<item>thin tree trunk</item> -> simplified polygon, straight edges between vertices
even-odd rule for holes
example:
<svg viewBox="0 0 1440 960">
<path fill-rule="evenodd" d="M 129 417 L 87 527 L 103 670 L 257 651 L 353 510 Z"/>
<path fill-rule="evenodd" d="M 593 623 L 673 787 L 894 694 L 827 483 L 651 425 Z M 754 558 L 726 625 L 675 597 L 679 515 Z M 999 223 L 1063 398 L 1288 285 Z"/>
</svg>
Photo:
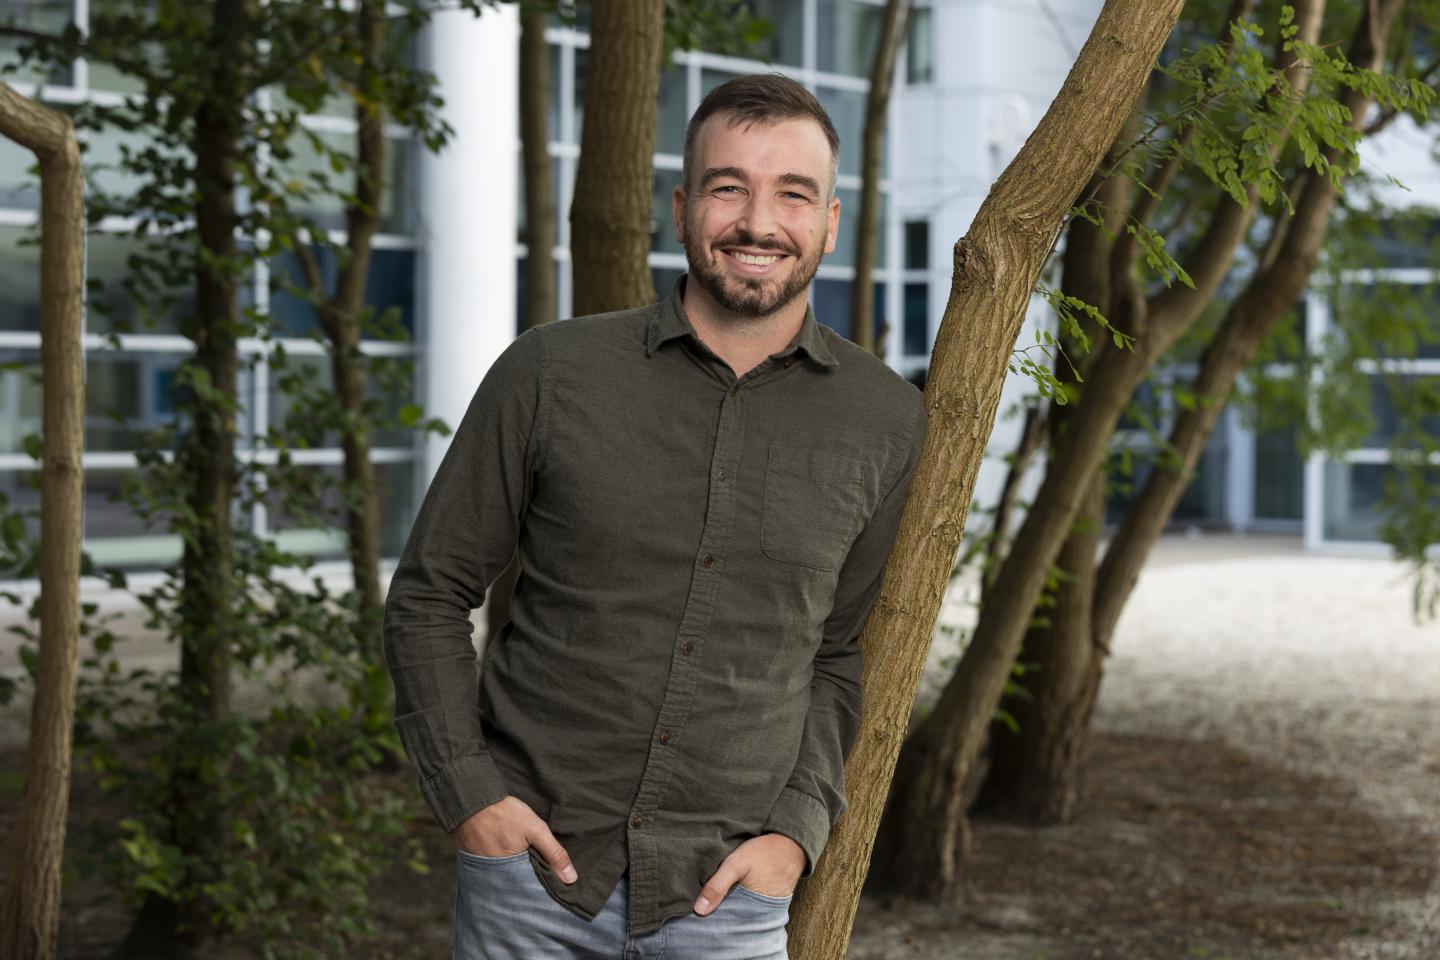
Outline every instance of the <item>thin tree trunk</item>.
<svg viewBox="0 0 1440 960">
<path fill-rule="evenodd" d="M 524 326 L 528 329 L 557 318 L 557 300 L 553 251 L 557 241 L 556 217 L 551 159 L 548 153 L 549 49 L 544 34 L 549 19 L 544 11 L 528 11 L 521 14 L 519 104 L 525 195 L 527 253 L 525 268 Z"/>
<path fill-rule="evenodd" d="M 1044 260 L 1066 214 L 1116 135 L 1181 10 L 1181 0 L 1107 0 L 1086 44 L 1054 103 L 980 208 L 966 237 L 956 244 L 951 294 L 937 339 L 925 395 L 931 421 L 882 588 L 860 640 L 866 653 L 862 728 L 845 767 L 850 809 L 837 823 L 813 877 L 798 889 L 790 923 L 790 955 L 811 960 L 839 960 L 844 953 L 875 835 L 933 629 L 959 545 L 978 468 L 993 424 L 1010 356 Z M 912 868 L 953 881 L 954 832 L 927 838 Z M 1008 650 L 995 671 L 1001 685 L 1014 654 Z M 941 791 L 954 796 L 962 778 Z"/>
<path fill-rule="evenodd" d="M 345 497 L 348 552 L 359 601 L 359 644 L 362 656 L 382 681 L 369 705 L 377 718 L 388 722 L 390 711 L 379 632 L 385 598 L 379 584 L 380 534 L 380 503 L 370 451 L 373 443 L 362 411 L 366 389 L 366 370 L 360 352 L 365 288 L 373 256 L 373 239 L 379 230 L 385 167 L 382 105 L 372 100 L 356 100 L 356 118 L 358 131 L 355 173 L 355 202 L 346 206 L 347 258 L 341 264 L 333 293 L 320 310 L 322 325 L 329 337 L 333 382 L 346 418 L 341 440 L 344 455 L 343 478 L 352 495 Z M 359 90 L 373 89 L 378 71 L 375 61 L 383 51 L 384 12 L 381 0 L 360 0 L 356 22 L 361 60 Z"/>
<path fill-rule="evenodd" d="M 245 78 L 250 68 L 255 0 L 219 0 L 213 7 L 210 42 L 215 53 L 204 99 L 196 115 L 193 138 L 196 167 L 196 232 L 203 255 L 195 257 L 196 319 L 190 334 L 195 343 L 194 369 L 209 385 L 191 392 L 185 403 L 189 419 L 181 453 L 194 485 L 185 496 L 194 530 L 184 541 L 179 599 L 181 659 L 178 689 L 195 741 L 179 745 L 170 776 L 169 841 L 184 855 L 206 862 L 204 851 L 219 841 L 222 830 L 224 776 L 209 768 L 207 733 L 230 717 L 234 573 L 231 509 L 237 469 L 234 452 L 238 362 L 236 280 L 231 265 L 237 256 L 235 194 L 245 107 Z M 207 877 L 187 877 L 187 899 L 178 903 L 156 892 L 148 895 L 120 949 L 121 957 L 181 957 L 207 933 L 211 921 L 196 892 Z"/>
<path fill-rule="evenodd" d="M 32 102 L 0 82 L 0 134 L 32 151 L 40 164 L 41 204 L 40 329 L 43 396 L 43 445 L 41 521 L 39 666 L 31 719 L 25 785 L 10 840 L 4 889 L 0 899 L 0 955 L 15 960 L 49 960 L 56 956 L 61 890 L 61 866 L 68 808 L 76 677 L 82 508 L 84 378 L 80 343 L 85 219 L 81 167 L 73 124 L 67 116 Z"/>
<path fill-rule="evenodd" d="M 910 8 L 909 0 L 887 0 L 871 72 L 863 137 L 862 183 L 855 242 L 855 277 L 852 285 L 851 338 L 853 342 L 878 356 L 884 357 L 885 344 L 876 342 L 874 324 L 874 273 L 877 257 L 877 238 L 880 227 L 880 182 L 882 166 L 882 153 L 896 59 L 904 39 Z"/>
<path fill-rule="evenodd" d="M 585 315 L 635 307 L 655 300 L 655 290 L 647 259 L 651 238 L 653 166 L 665 0 L 597 0 L 592 4 L 591 41 L 587 63 L 586 104 L 574 198 L 570 212 L 574 315 Z"/>
<path fill-rule="evenodd" d="M 1038 405 L 1028 405 L 1026 409 L 1020 440 L 1009 464 L 997 505 L 990 538 L 985 549 L 985 558 L 981 575 L 980 605 L 983 606 L 995 573 L 1003 561 L 1020 488 L 1024 476 L 1039 450 L 1045 435 L 1045 420 Z"/>
</svg>

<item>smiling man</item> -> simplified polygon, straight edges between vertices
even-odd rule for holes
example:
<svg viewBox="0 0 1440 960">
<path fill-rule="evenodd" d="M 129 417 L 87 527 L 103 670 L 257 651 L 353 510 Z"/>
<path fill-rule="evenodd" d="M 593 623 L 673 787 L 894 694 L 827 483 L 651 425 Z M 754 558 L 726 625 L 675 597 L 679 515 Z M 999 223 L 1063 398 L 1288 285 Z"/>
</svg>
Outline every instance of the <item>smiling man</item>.
<svg viewBox="0 0 1440 960">
<path fill-rule="evenodd" d="M 807 295 L 821 258 L 836 246 L 837 133 L 814 96 L 787 77 L 737 77 L 707 95 L 686 130 L 684 181 L 673 197 L 674 226 L 691 268 L 660 305 L 546 324 L 521 335 L 488 370 L 430 487 L 391 581 L 384 640 L 396 691 L 397 727 L 437 821 L 455 837 L 458 863 L 454 956 L 463 960 L 559 958 L 784 959 L 789 900 L 798 880 L 810 873 L 846 800 L 842 767 L 859 725 L 861 662 L 858 635 L 877 593 L 928 422 L 920 393 L 873 356 L 816 322 Z M 511 620 L 490 642 L 477 690 L 469 614 L 518 548 L 521 571 L 511 599 Z"/>
</svg>

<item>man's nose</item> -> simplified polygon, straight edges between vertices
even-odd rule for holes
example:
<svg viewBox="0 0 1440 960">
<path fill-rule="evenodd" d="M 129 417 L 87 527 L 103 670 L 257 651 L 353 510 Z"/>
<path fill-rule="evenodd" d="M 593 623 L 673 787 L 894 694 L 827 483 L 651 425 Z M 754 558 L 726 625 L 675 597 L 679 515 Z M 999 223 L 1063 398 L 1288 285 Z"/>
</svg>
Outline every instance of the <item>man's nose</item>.
<svg viewBox="0 0 1440 960">
<path fill-rule="evenodd" d="M 741 221 L 739 225 L 757 241 L 762 241 L 773 236 L 776 230 L 776 219 L 771 200 L 753 193 L 747 200 L 741 214 Z"/>
</svg>

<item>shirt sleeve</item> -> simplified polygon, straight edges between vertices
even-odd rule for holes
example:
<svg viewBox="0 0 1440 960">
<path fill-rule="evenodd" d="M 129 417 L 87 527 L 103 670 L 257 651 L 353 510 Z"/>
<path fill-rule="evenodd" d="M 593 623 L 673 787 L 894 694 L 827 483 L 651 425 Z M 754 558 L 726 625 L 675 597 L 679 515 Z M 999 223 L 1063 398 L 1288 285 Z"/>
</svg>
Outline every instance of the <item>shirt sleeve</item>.
<svg viewBox="0 0 1440 960">
<path fill-rule="evenodd" d="M 448 833 L 478 810 L 505 797 L 509 791 L 484 742 L 479 717 L 475 651 L 470 616 L 513 556 L 531 495 L 538 442 L 543 374 L 540 330 L 531 329 L 512 342 L 485 373 L 426 494 L 390 582 L 383 623 L 386 662 L 395 687 L 395 723 L 403 748 L 419 774 L 421 791 L 438 822 Z"/>
<path fill-rule="evenodd" d="M 832 609 L 824 627 L 822 641 L 814 660 L 808 709 L 798 759 L 789 780 L 768 817 L 763 831 L 781 833 L 796 841 L 807 854 L 803 879 L 811 876 L 834 823 L 845 809 L 844 761 L 858 734 L 861 711 L 861 677 L 863 664 L 859 635 L 882 586 L 884 569 L 893 546 L 912 477 L 918 465 L 926 423 L 925 408 L 917 390 L 914 403 L 919 425 L 907 430 L 908 446 L 899 474 L 854 543 L 840 571 Z"/>
</svg>

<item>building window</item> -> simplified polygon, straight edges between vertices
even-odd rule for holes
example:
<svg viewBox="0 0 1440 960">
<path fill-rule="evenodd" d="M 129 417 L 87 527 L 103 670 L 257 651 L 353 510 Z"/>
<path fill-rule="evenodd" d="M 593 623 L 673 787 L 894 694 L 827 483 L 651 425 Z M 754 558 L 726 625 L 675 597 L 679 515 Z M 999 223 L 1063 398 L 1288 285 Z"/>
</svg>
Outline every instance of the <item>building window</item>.
<svg viewBox="0 0 1440 960">
<path fill-rule="evenodd" d="M 908 26 L 906 83 L 913 86 L 926 85 L 933 82 L 934 58 L 933 13 L 930 7 L 917 7 L 912 11 Z"/>
</svg>

